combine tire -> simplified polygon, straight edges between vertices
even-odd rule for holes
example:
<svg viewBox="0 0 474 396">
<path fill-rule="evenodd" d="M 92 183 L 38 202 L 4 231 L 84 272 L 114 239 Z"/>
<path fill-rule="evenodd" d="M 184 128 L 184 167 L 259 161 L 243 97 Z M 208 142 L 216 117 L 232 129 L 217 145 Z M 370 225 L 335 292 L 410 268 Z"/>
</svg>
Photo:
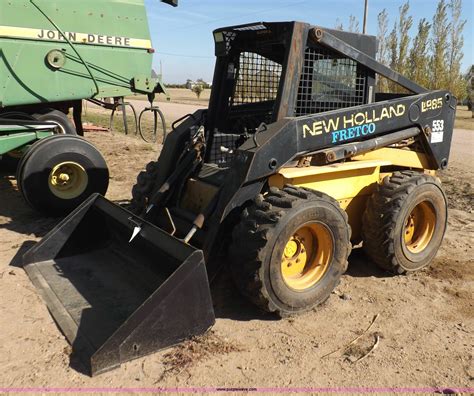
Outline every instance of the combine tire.
<svg viewBox="0 0 474 396">
<path fill-rule="evenodd" d="M 109 176 L 108 168 L 102 156 L 94 146 L 85 140 L 77 136 L 55 135 L 41 140 L 33 144 L 21 160 L 17 170 L 17 180 L 20 191 L 28 204 L 35 209 L 47 215 L 59 216 L 66 215 L 75 208 L 93 193 L 105 194 L 108 188 Z"/>
<path fill-rule="evenodd" d="M 48 109 L 44 112 L 35 114 L 33 116 L 36 120 L 56 124 L 57 126 L 56 134 L 78 135 L 76 129 L 72 122 L 69 119 L 66 114 L 58 110 Z"/>
<path fill-rule="evenodd" d="M 447 219 L 447 201 L 439 180 L 431 176 L 412 171 L 402 171 L 386 177 L 370 199 L 363 217 L 363 239 L 365 252 L 378 266 L 395 274 L 400 274 L 418 270 L 428 265 L 435 256 L 441 244 L 446 229 Z"/>
<path fill-rule="evenodd" d="M 251 205 L 243 211 L 241 222 L 234 228 L 233 241 L 230 251 L 231 269 L 235 282 L 242 293 L 263 310 L 285 316 L 304 312 L 325 301 L 339 282 L 341 275 L 347 270 L 347 259 L 351 251 L 350 230 L 346 214 L 335 200 L 325 194 L 316 191 L 286 185 L 282 190 L 274 188 L 265 196 L 259 195 Z"/>
</svg>

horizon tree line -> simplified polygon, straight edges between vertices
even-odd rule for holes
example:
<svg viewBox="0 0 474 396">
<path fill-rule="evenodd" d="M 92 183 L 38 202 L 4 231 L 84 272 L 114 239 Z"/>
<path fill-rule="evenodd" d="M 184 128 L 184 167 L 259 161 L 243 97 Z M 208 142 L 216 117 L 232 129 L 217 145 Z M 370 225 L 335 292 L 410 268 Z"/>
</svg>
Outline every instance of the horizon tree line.
<svg viewBox="0 0 474 396">
<path fill-rule="evenodd" d="M 378 47 L 377 60 L 429 90 L 447 89 L 452 92 L 459 100 L 463 100 L 468 95 L 468 83 L 461 69 L 462 65 L 464 38 L 463 32 L 467 21 L 462 18 L 462 0 L 439 0 L 432 19 L 422 18 L 416 21 L 410 13 L 410 2 L 406 1 L 399 8 L 399 12 L 390 29 L 391 22 L 387 10 L 383 9 L 377 16 L 378 25 L 377 34 Z M 379 92 L 404 92 L 403 88 L 397 84 L 379 76 L 377 83 Z M 349 20 L 348 31 L 360 33 L 360 24 L 355 16 L 350 15 Z M 344 31 L 344 24 L 338 19 L 335 27 Z"/>
</svg>

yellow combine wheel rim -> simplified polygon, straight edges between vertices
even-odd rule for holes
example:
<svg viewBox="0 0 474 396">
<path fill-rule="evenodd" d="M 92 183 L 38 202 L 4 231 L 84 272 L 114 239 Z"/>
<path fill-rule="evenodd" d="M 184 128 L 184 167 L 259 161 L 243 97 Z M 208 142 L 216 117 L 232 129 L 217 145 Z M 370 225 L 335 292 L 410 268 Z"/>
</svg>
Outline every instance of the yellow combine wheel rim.
<svg viewBox="0 0 474 396">
<path fill-rule="evenodd" d="M 290 238 L 287 242 L 284 249 L 281 262 L 281 270 L 283 279 L 287 286 L 298 291 L 302 291 L 315 285 L 324 275 L 329 267 L 333 255 L 334 243 L 331 233 L 327 227 L 322 224 L 316 223 L 312 223 L 300 227 Z"/>
<path fill-rule="evenodd" d="M 404 234 L 404 242 L 407 249 L 414 254 L 422 252 L 429 244 L 433 236 L 436 225 L 436 213 L 432 204 L 426 201 L 423 201 L 415 206 L 405 221 Z"/>
<path fill-rule="evenodd" d="M 62 162 L 53 168 L 49 176 L 49 187 L 52 193 L 59 198 L 64 199 L 74 199 L 78 197 L 86 190 L 88 183 L 88 175 L 85 169 L 79 164 L 75 162 Z"/>
</svg>

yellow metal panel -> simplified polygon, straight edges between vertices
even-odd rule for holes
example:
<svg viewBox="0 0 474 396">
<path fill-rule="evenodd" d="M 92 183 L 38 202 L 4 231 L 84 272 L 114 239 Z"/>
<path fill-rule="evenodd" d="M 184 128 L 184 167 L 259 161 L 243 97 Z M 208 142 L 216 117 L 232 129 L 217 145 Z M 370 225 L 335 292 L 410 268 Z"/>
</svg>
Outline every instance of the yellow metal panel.
<svg viewBox="0 0 474 396">
<path fill-rule="evenodd" d="M 269 179 L 269 185 L 281 188 L 286 184 L 290 184 L 302 187 L 305 187 L 325 193 L 337 200 L 343 209 L 347 212 L 352 230 L 352 240 L 354 244 L 360 241 L 360 235 L 362 215 L 365 209 L 367 199 L 374 191 L 380 179 L 380 166 L 386 165 L 390 165 L 390 162 L 384 161 L 357 161 L 318 167 L 294 168 L 287 168 L 280 170 L 280 172 Z"/>
<path fill-rule="evenodd" d="M 409 150 L 390 148 L 380 148 L 382 149 L 375 150 L 368 153 L 353 157 L 352 160 L 357 161 L 362 161 L 364 162 L 372 160 L 381 160 L 388 161 L 392 165 L 409 168 L 428 169 L 432 168 L 428 158 L 425 154 Z"/>
<path fill-rule="evenodd" d="M 347 165 L 346 169 L 342 169 L 342 166 L 330 173 L 322 172 L 318 172 L 318 168 L 327 168 L 325 167 L 310 167 L 304 168 L 305 172 L 302 172 L 303 168 L 291 168 L 282 169 L 279 174 L 272 176 L 269 182 L 271 186 L 282 187 L 286 184 L 291 184 L 316 190 L 323 192 L 338 200 L 350 199 L 360 194 L 365 195 L 371 194 L 376 184 L 379 180 L 380 166 L 373 166 L 362 168 L 351 169 L 350 163 L 341 165 Z"/>
<path fill-rule="evenodd" d="M 323 166 L 296 167 L 283 168 L 278 172 L 286 178 L 294 178 L 324 174 L 331 174 L 337 172 L 345 172 L 350 170 L 354 170 L 368 168 L 393 165 L 391 161 L 380 159 L 375 160 L 353 161 L 348 162 L 331 164 Z"/>
</svg>

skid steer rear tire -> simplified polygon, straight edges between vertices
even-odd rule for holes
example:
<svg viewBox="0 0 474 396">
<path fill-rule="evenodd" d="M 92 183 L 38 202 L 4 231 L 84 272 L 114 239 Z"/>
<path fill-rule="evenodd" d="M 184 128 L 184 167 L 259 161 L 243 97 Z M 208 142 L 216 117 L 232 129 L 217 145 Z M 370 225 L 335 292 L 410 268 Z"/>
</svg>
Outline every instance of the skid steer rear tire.
<svg viewBox="0 0 474 396">
<path fill-rule="evenodd" d="M 365 252 L 379 267 L 395 274 L 400 274 L 418 270 L 428 265 L 436 255 L 443 239 L 447 223 L 447 200 L 438 178 L 414 171 L 402 171 L 386 177 L 378 187 L 376 192 L 369 199 L 363 218 L 363 244 Z"/>
<path fill-rule="evenodd" d="M 275 312 L 281 316 L 288 316 L 306 311 L 319 304 L 323 303 L 338 284 L 341 276 L 347 270 L 347 259 L 351 251 L 350 230 L 346 214 L 335 200 L 320 192 L 286 185 L 283 189 L 271 188 L 268 194 L 258 196 L 252 204 L 243 211 L 241 221 L 233 230 L 233 240 L 230 250 L 231 270 L 237 286 L 243 294 L 259 307 L 268 312 Z"/>
<path fill-rule="evenodd" d="M 24 199 L 33 208 L 46 215 L 59 216 L 68 214 L 93 193 L 105 194 L 108 188 L 109 174 L 106 163 L 99 151 L 90 143 L 84 139 L 77 136 L 65 135 L 55 135 L 35 142 L 25 154 L 20 161 L 17 171 L 17 183 Z M 61 175 L 66 175 L 68 180 L 62 183 L 59 180 Z"/>
</svg>

